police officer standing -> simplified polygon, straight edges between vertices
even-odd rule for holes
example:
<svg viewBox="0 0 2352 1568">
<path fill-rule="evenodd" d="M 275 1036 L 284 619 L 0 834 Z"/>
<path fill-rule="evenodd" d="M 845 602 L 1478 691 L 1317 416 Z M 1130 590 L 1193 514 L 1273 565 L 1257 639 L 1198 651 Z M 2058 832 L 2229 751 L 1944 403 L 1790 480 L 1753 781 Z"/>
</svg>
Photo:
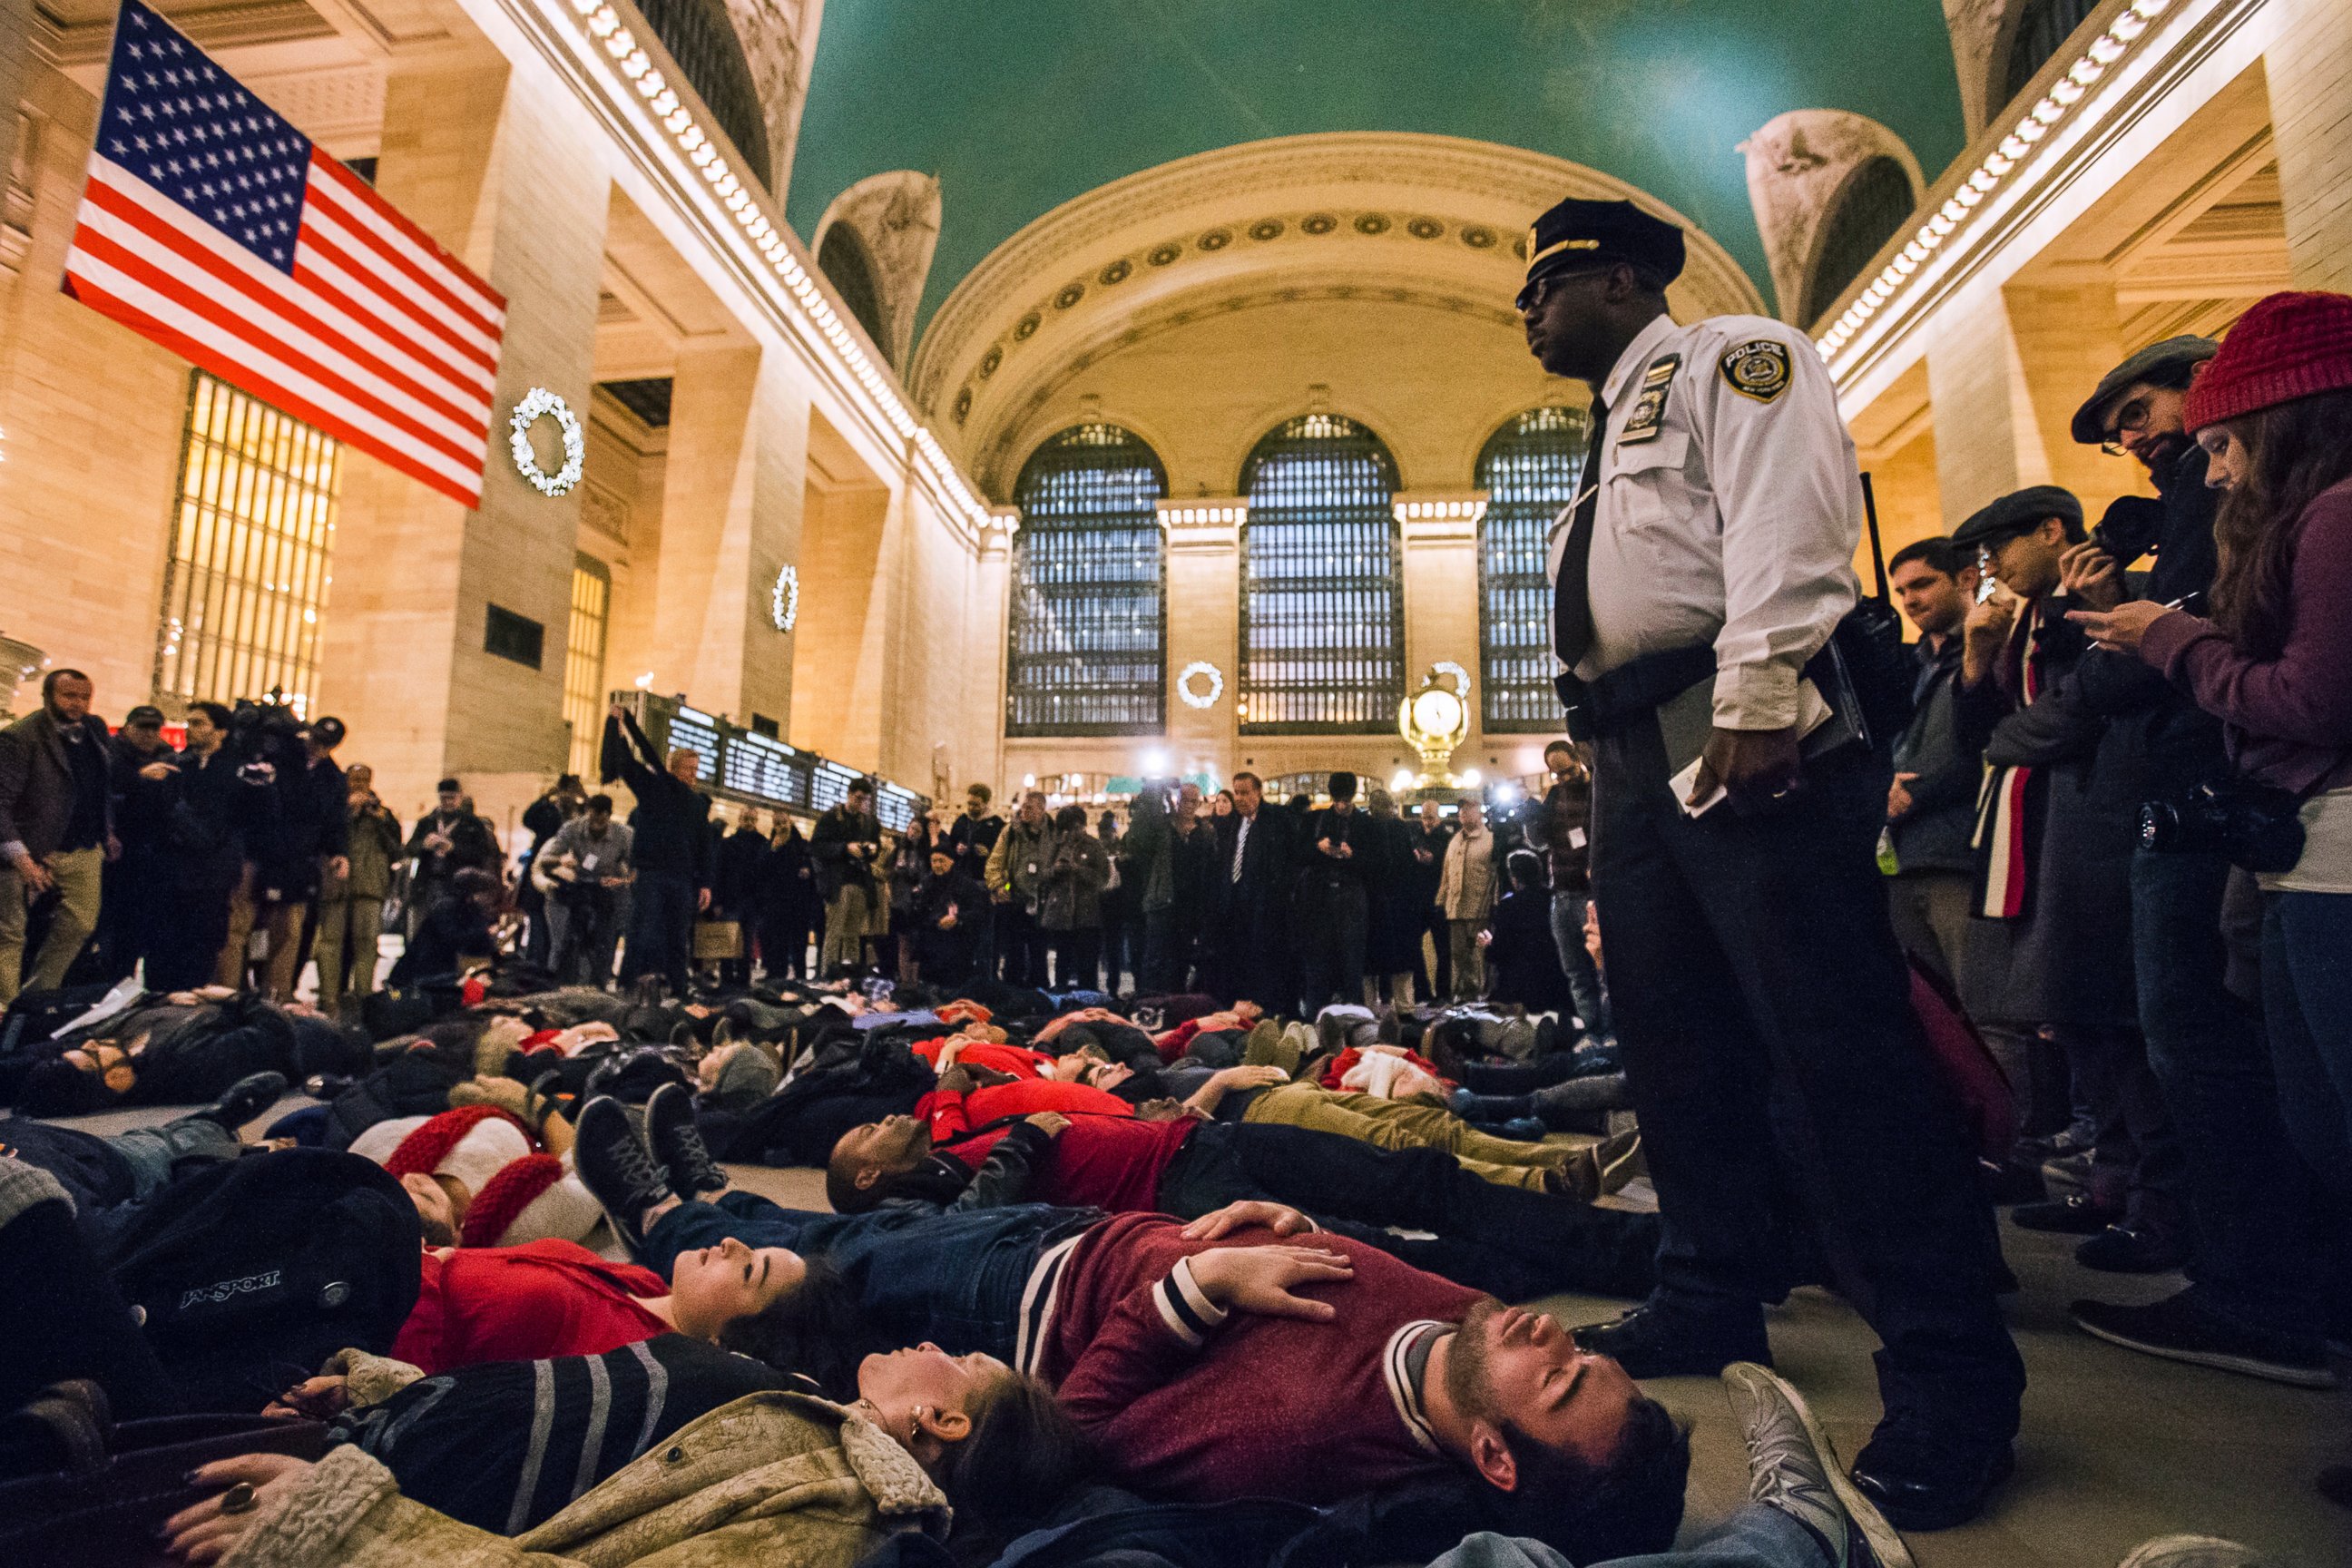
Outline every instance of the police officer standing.
<svg viewBox="0 0 2352 1568">
<path fill-rule="evenodd" d="M 1805 336 L 1777 320 L 1737 315 L 1677 326 L 1663 293 L 1685 262 L 1683 233 L 1626 203 L 1565 200 L 1535 225 L 1520 307 L 1531 352 L 1547 370 L 1593 388 L 1592 434 L 1579 498 L 1560 517 L 1552 547 L 1556 651 L 1571 734 L 1593 742 L 1593 878 L 1616 1025 L 1664 1223 L 1655 1293 L 1619 1321 L 1577 1330 L 1580 1344 L 1616 1358 L 1636 1377 L 1716 1373 L 1733 1360 L 1769 1361 L 1762 1306 L 1786 1288 L 1770 1245 L 1775 1164 L 1819 1167 L 1828 1215 L 1861 1277 L 1853 1292 L 1885 1347 L 1878 1361 L 1885 1416 L 1853 1467 L 1853 1482 L 1899 1529 L 1939 1529 L 1971 1518 L 2009 1472 L 2024 1375 L 1993 1295 L 1997 1243 L 1959 1121 L 1929 1067 L 1874 856 L 1891 775 L 1885 737 L 1870 735 L 1844 652 L 1824 652 L 1859 598 L 1853 568 L 1864 510 L 1855 460 L 1826 371 Z M 1776 1126 L 1801 1122 L 1811 1146 L 1775 1149 Z M 1796 1117 L 1771 1116 L 1776 1084 Z"/>
</svg>

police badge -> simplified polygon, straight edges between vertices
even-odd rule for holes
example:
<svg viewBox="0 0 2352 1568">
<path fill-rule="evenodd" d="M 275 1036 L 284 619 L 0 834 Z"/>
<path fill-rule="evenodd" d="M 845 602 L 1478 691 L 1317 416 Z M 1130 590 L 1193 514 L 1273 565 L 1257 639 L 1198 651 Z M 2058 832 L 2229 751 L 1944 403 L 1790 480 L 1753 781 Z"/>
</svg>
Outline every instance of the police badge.
<svg viewBox="0 0 2352 1568">
<path fill-rule="evenodd" d="M 1646 370 L 1635 403 L 1617 438 L 1619 446 L 1653 440 L 1661 433 L 1670 387 L 1683 363 L 1681 354 L 1672 353 L 1655 359 Z"/>
<path fill-rule="evenodd" d="M 1734 392 L 1768 405 L 1787 390 L 1790 380 L 1790 363 L 1786 346 L 1774 340 L 1753 340 L 1734 347 L 1723 355 L 1718 364 L 1724 381 Z"/>
</svg>

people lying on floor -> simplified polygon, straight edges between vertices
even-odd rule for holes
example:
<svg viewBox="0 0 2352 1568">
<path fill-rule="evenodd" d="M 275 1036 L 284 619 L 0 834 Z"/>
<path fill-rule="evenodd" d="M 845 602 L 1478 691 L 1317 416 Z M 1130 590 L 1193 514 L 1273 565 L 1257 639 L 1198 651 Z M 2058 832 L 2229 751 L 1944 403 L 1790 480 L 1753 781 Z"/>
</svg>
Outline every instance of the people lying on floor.
<svg viewBox="0 0 2352 1568">
<path fill-rule="evenodd" d="M 698 1416 L 512 1541 L 404 1497 L 386 1467 L 353 1442 L 315 1463 L 265 1455 L 222 1461 L 197 1473 L 202 1483 L 250 1488 L 233 1512 L 216 1496 L 170 1520 L 168 1547 L 185 1562 L 214 1562 L 226 1553 L 251 1568 L 393 1568 L 441 1558 L 474 1564 L 577 1562 L 609 1568 L 639 1562 L 790 1563 L 795 1568 L 851 1568 L 898 1531 L 915 1528 L 944 1540 L 960 1514 L 1003 1537 L 1020 1528 L 1031 1500 L 1058 1498 L 1084 1470 L 1086 1447 L 1068 1418 L 1038 1384 L 986 1358 L 955 1358 L 928 1347 L 870 1358 L 859 1370 L 857 1402 L 845 1405 L 791 1391 L 752 1393 Z M 534 1483 L 550 1469 L 542 1453 Z"/>
<path fill-rule="evenodd" d="M 496 926 L 507 891 L 494 872 L 468 867 L 453 874 L 446 889 L 428 905 L 416 930 L 386 979 L 393 987 L 418 986 L 428 981 L 455 979 L 470 967 L 487 963 L 497 956 L 502 945 Z"/>
<path fill-rule="evenodd" d="M 134 1209 L 163 1193 L 176 1179 L 195 1170 L 236 1159 L 247 1150 L 237 1131 L 274 1104 L 286 1089 L 286 1079 L 277 1072 L 262 1072 L 239 1080 L 214 1102 L 157 1125 L 101 1135 L 25 1116 L 0 1117 L 0 1154 L 47 1172 L 64 1188 L 85 1231 L 102 1258 L 111 1253 L 113 1239 Z"/>
<path fill-rule="evenodd" d="M 13 1028 L 16 1046 L 0 1059 L 0 1100 L 11 1101 L 21 1115 L 77 1116 L 131 1106 L 203 1104 L 216 1100 L 242 1079 L 270 1070 L 296 1082 L 314 1072 L 345 1070 L 365 1056 L 360 1040 L 305 1007 L 279 1007 L 259 997 L 215 987 L 167 995 L 145 994 L 128 983 L 103 996 L 109 1009 L 83 1023 L 75 1019 L 101 1010 L 75 1003 L 47 1014 L 32 994 L 18 1000 L 23 1026 Z"/>
<path fill-rule="evenodd" d="M 1591 1207 L 1580 1200 L 1491 1184 L 1435 1148 L 1388 1150 L 1324 1132 L 1265 1122 L 1158 1121 L 1089 1116 L 989 1127 L 937 1144 L 922 1120 L 903 1114 L 850 1130 L 836 1142 L 827 1163 L 827 1200 L 841 1213 L 861 1213 L 895 1199 L 948 1202 L 963 1193 L 991 1152 L 1004 1143 L 1026 1165 L 1028 1200 L 1195 1218 L 1239 1198 L 1268 1199 L 1303 1208 L 1328 1228 L 1340 1229 L 1463 1282 L 1517 1300 L 1567 1289 L 1637 1296 L 1654 1271 L 1654 1216 Z M 1397 1235 L 1389 1226 L 1435 1234 L 1426 1237 Z M 583 1177 L 596 1183 L 583 1154 Z"/>
<path fill-rule="evenodd" d="M 477 1104 L 421 1117 L 393 1118 L 372 1126 L 351 1144 L 351 1152 L 382 1165 L 399 1180 L 418 1209 L 427 1246 L 509 1248 L 548 1238 L 584 1243 L 603 1218 L 596 1202 L 559 1152 L 550 1152 L 518 1116 L 493 1105 Z M 569 1123 L 552 1117 L 542 1125 L 561 1131 L 568 1149 Z"/>
<path fill-rule="evenodd" d="M 1183 1221 L 1028 1204 L 948 1209 L 923 1201 L 853 1215 L 793 1212 L 751 1194 L 721 1190 L 687 1121 L 648 1116 L 649 1148 L 602 1101 L 583 1110 L 581 1164 L 620 1229 L 656 1270 L 719 1250 L 787 1247 L 804 1259 L 803 1287 L 845 1292 L 849 1310 L 823 1314 L 801 1300 L 742 1331 L 768 1354 L 809 1363 L 804 1326 L 831 1320 L 887 1342 L 936 1342 L 948 1350 L 1003 1356 L 1051 1384 L 1118 1479 L 1150 1492 L 1200 1500 L 1266 1495 L 1321 1505 L 1369 1489 L 1449 1478 L 1484 1497 L 1520 1528 L 1549 1539 L 1580 1539 L 1582 1505 L 1612 1497 L 1626 1534 L 1614 1550 L 1654 1549 L 1671 1539 L 1680 1512 L 1687 1446 L 1672 1421 L 1605 1359 L 1578 1355 L 1559 1325 L 1409 1266 L 1354 1238 L 1316 1233 L 1307 1215 L 1277 1203 L 1244 1200 Z M 1282 1400 L 1265 1398 L 1268 1368 L 1308 1368 L 1316 1376 L 1285 1375 Z M 1010 1165 L 1013 1150 L 1001 1142 L 986 1164 Z"/>
</svg>

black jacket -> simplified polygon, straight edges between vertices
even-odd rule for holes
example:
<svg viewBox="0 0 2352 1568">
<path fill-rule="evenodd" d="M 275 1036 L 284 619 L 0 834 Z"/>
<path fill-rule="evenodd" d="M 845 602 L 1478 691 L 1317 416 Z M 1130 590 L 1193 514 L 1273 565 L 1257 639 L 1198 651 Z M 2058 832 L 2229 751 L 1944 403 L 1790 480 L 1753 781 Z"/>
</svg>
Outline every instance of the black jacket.
<svg viewBox="0 0 2352 1568">
<path fill-rule="evenodd" d="M 765 837 L 746 826 L 725 837 L 719 845 L 713 900 L 714 911 L 725 919 L 740 920 L 752 916 L 763 869 L 771 852 Z"/>
<path fill-rule="evenodd" d="M 1893 753 L 1895 773 L 1918 774 L 1908 785 L 1913 808 L 1889 829 L 1899 868 L 1906 872 L 1972 870 L 1976 858 L 1970 845 L 1982 776 L 1981 748 L 1964 742 L 1956 697 L 1963 654 L 1963 637 L 1957 631 L 1946 637 L 1938 652 L 1924 638 L 1915 647 L 1919 668 L 1914 689 L 1914 714 Z"/>
<path fill-rule="evenodd" d="M 668 773 L 665 763 L 631 714 L 607 719 L 600 760 L 601 778 L 625 783 L 638 802 L 629 820 L 634 835 L 632 859 L 639 874 L 684 877 L 700 889 L 712 887 L 713 858 L 709 823 L 710 797 Z"/>
</svg>

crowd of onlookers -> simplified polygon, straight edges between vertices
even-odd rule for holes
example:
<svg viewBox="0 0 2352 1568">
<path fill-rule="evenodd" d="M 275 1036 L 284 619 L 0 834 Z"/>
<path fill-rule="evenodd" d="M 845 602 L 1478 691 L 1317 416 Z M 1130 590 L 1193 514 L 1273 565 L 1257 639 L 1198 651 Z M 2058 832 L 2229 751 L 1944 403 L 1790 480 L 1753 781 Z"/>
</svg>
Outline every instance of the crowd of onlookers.
<svg viewBox="0 0 2352 1568">
<path fill-rule="evenodd" d="M 108 734 L 83 675 L 60 668 L 0 742 L 0 1266 L 21 1313 L 0 1357 L 0 1543 L 46 1528 L 26 1488 L 108 1442 L 117 1416 L 268 1409 L 275 1445 L 142 1495 L 178 1557 L 243 1563 L 462 1561 L 979 1563 L 1138 1568 L 1199 1563 L 1586 1563 L 1667 1549 L 1680 1521 L 1687 1434 L 1639 1388 L 1627 1319 L 1573 1330 L 1505 1303 L 1568 1289 L 1642 1299 L 1703 1213 L 1654 1147 L 1658 1214 L 1601 1203 L 1640 1167 L 1623 1112 L 1645 1067 L 1640 987 L 1610 1000 L 1584 756 L 1556 742 L 1541 795 L 1475 790 L 1412 804 L 1334 773 L 1321 799 L 1148 780 L 1124 819 L 1025 790 L 1007 820 L 976 784 L 958 815 L 886 832 L 862 781 L 812 824 L 713 805 L 694 751 L 658 749 L 622 706 L 607 718 L 598 772 L 632 806 L 565 776 L 521 814 L 525 842 L 505 847 L 455 779 L 404 829 L 328 718 L 194 703 L 179 750 L 150 706 Z M 1878 860 L 1939 1090 L 1919 1117 L 1970 1116 L 1984 1196 L 2023 1229 L 2072 1235 L 2084 1268 L 2185 1277 L 2155 1300 L 2074 1302 L 2084 1332 L 2148 1355 L 2324 1390 L 2352 1317 L 2352 297 L 2297 293 L 2263 300 L 2221 342 L 2177 337 L 2137 353 L 2087 393 L 2072 433 L 2141 467 L 2152 486 L 2091 518 L 2065 489 L 2021 489 L 1891 559 L 1889 587 L 1919 635 Z M 1856 1490 L 1758 1331 L 1722 1373 L 1751 1462 L 1750 1506 L 1678 1563 L 1900 1565 L 1905 1499 Z M 830 1213 L 792 1211 L 731 1187 L 719 1162 L 823 1165 Z M 171 1122 L 106 1139 L 31 1119 L 60 1111 L 211 1100 Z M 1842 1280 L 1834 1240 L 1795 1229 L 1760 1243 L 1790 1282 Z M 254 1147 L 236 1135 L 293 1080 L 313 1094 Z M 2211 1542 L 2135 1562 L 2245 1565 L 2252 1554 Z M 1774 1177 L 1818 1180 L 1797 1138 Z M 604 1224 L 629 1262 L 579 1246 Z M 379 985 L 378 935 L 404 939 Z M 2319 1485 L 2352 1507 L 2352 1467 Z M 318 1005 L 291 1001 L 315 959 Z"/>
</svg>

